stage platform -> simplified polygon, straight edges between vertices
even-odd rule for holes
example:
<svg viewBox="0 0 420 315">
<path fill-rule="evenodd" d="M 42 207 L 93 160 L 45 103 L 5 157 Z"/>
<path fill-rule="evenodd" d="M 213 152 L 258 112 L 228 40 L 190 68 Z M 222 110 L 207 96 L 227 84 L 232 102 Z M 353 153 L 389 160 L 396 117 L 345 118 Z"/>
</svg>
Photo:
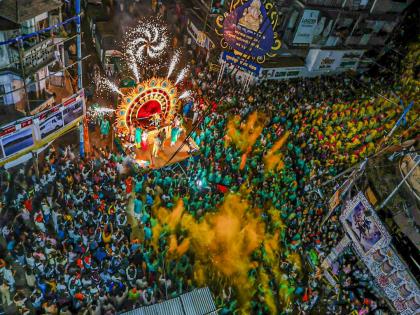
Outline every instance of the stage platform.
<svg viewBox="0 0 420 315">
<path fill-rule="evenodd" d="M 152 157 L 153 144 L 149 140 L 149 144 L 146 150 L 139 149 L 135 148 L 136 160 L 141 166 L 145 160 L 149 164 L 148 168 L 157 169 L 185 160 L 191 156 L 193 152 L 198 151 L 198 146 L 190 138 L 189 144 L 185 144 L 177 153 L 174 157 L 170 160 L 173 155 L 179 148 L 183 143 L 187 134 L 182 133 L 177 142 L 171 147 L 170 144 L 170 139 L 166 139 L 161 149 L 158 154 L 158 157 Z"/>
<path fill-rule="evenodd" d="M 151 137 L 149 140 L 147 150 L 145 150 L 134 148 L 135 156 L 136 160 L 141 164 L 145 161 L 149 164 L 148 168 L 157 169 L 183 161 L 190 157 L 194 152 L 198 152 L 199 148 L 191 138 L 189 142 L 190 146 L 186 143 L 173 158 L 171 161 L 169 161 L 173 155 L 184 142 L 186 135 L 186 131 L 182 132 L 174 146 L 170 147 L 170 138 L 166 139 L 162 148 L 159 152 L 157 159 L 152 157 L 153 143 Z M 99 127 L 89 132 L 89 137 L 91 146 L 95 146 L 97 148 L 107 148 L 107 149 L 115 152 L 119 151 L 121 152 L 115 142 L 115 138 L 113 134 L 110 134 L 106 139 L 102 139 L 99 131 Z M 119 148 L 127 152 L 128 148 L 124 146 Z"/>
</svg>

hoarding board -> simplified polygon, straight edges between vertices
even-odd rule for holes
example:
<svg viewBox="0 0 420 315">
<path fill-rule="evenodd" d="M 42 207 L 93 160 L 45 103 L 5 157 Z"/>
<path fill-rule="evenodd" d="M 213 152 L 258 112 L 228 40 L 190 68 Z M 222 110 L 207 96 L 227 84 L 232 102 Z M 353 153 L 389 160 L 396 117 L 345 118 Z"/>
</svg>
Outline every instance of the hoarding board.
<svg viewBox="0 0 420 315">
<path fill-rule="evenodd" d="M 270 20 L 267 16 L 267 12 L 262 1 L 258 0 L 250 0 L 242 5 L 237 7 L 226 16 L 223 25 L 223 35 L 226 42 L 231 48 L 247 55 L 254 57 L 261 57 L 272 50 L 271 49 L 274 44 L 274 31 Z"/>
<path fill-rule="evenodd" d="M 314 71 L 327 72 L 339 70 L 356 69 L 363 54 L 365 50 L 330 50 L 314 49 L 310 49 L 310 50 L 306 58 L 306 64 L 308 71 Z"/>
<path fill-rule="evenodd" d="M 39 122 L 39 128 L 41 140 L 47 137 L 51 134 L 55 132 L 59 129 L 63 127 L 63 122 L 62 113 L 60 109 L 61 106 L 57 106 L 53 108 L 42 113 L 38 116 Z"/>
<path fill-rule="evenodd" d="M 75 126 L 85 114 L 85 108 L 84 93 L 82 89 L 63 103 L 52 108 L 44 111 L 34 116 L 26 117 L 22 120 L 13 122 L 0 128 L 0 165 L 10 162 L 31 151 L 36 150 L 52 140 L 58 137 Z"/>
<path fill-rule="evenodd" d="M 357 250 L 361 256 L 365 256 L 378 249 L 389 245 L 391 237 L 390 236 L 383 224 L 363 194 L 364 193 L 360 193 L 349 202 L 340 217 L 340 221 L 341 221 L 345 230 L 352 240 Z"/>
<path fill-rule="evenodd" d="M 21 129 L 3 137 L 1 140 L 2 146 L 6 157 L 10 156 L 16 153 L 34 145 L 33 127 L 26 127 L 28 128 Z"/>
<path fill-rule="evenodd" d="M 320 11 L 316 10 L 303 10 L 303 14 L 298 26 L 293 40 L 293 44 L 311 44 L 313 40 L 314 32 L 315 28 L 317 25 Z"/>
<path fill-rule="evenodd" d="M 83 100 L 77 100 L 77 101 L 68 105 L 64 107 L 63 111 L 64 125 L 67 125 L 72 122 L 84 115 L 83 104 Z"/>
<path fill-rule="evenodd" d="M 394 249 L 391 243 L 391 236 L 362 192 L 359 192 L 347 205 L 340 218 L 341 223 L 352 241 L 353 246 L 363 262 L 364 262 L 378 285 L 383 291 L 385 295 L 392 303 L 399 314 L 408 315 L 418 314 L 420 290 L 414 276 L 411 274 L 406 265 L 401 259 Z"/>
</svg>

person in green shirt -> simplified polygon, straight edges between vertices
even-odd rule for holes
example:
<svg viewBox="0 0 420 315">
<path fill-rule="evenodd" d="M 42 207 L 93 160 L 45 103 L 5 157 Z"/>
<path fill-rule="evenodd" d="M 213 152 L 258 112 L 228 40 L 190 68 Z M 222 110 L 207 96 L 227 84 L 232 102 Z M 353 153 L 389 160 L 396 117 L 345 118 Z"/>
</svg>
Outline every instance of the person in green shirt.
<svg viewBox="0 0 420 315">
<path fill-rule="evenodd" d="M 135 129 L 135 137 L 134 137 L 136 149 L 137 148 L 139 149 L 141 145 L 142 137 L 142 132 L 143 132 L 141 128 L 138 125 Z"/>
<path fill-rule="evenodd" d="M 104 139 L 108 137 L 110 130 L 110 123 L 108 119 L 102 119 L 101 121 L 100 128 L 101 138 Z"/>
</svg>

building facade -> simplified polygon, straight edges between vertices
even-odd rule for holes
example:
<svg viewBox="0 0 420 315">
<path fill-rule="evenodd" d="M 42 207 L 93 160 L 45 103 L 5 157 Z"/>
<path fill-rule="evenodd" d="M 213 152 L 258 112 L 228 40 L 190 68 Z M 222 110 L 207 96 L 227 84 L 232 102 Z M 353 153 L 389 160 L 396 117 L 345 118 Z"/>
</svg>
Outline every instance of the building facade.
<svg viewBox="0 0 420 315">
<path fill-rule="evenodd" d="M 65 59 L 64 52 L 64 41 L 66 34 L 62 27 L 50 27 L 62 22 L 61 1 L 54 0 L 44 1 L 38 0 L 30 1 L 0 0 L 0 108 L 2 119 L 1 124 L 13 119 L 22 115 L 34 114 L 54 103 L 54 92 L 49 89 L 50 84 L 63 85 L 64 81 L 59 79 L 64 76 L 63 71 L 55 73 L 54 69 L 63 68 Z"/>
<path fill-rule="evenodd" d="M 275 57 L 267 58 L 267 62 L 261 65 L 260 79 L 273 79 L 278 80 L 293 77 L 313 76 L 338 73 L 350 70 L 366 70 L 374 61 L 375 57 L 383 50 L 391 36 L 405 16 L 405 11 L 414 0 L 286 0 L 270 1 L 270 5 L 267 5 L 267 1 L 260 1 L 266 8 L 274 6 L 270 14 L 275 10 L 278 21 L 275 31 L 281 40 L 281 49 L 275 51 Z M 218 11 L 229 13 L 230 8 L 228 4 L 224 4 Z M 212 19 L 216 25 L 217 15 Z M 220 55 L 216 48 L 216 56 Z M 295 61 L 300 58 L 300 63 Z M 295 75 L 298 68 L 299 73 Z"/>
</svg>

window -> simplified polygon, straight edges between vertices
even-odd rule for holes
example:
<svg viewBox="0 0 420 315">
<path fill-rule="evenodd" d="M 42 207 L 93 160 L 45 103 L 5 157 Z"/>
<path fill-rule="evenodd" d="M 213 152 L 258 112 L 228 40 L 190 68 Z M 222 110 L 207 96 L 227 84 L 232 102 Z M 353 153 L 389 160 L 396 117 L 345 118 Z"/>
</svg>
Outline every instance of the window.
<svg viewBox="0 0 420 315">
<path fill-rule="evenodd" d="M 5 87 L 4 85 L 0 85 L 0 105 L 5 105 Z"/>
</svg>

